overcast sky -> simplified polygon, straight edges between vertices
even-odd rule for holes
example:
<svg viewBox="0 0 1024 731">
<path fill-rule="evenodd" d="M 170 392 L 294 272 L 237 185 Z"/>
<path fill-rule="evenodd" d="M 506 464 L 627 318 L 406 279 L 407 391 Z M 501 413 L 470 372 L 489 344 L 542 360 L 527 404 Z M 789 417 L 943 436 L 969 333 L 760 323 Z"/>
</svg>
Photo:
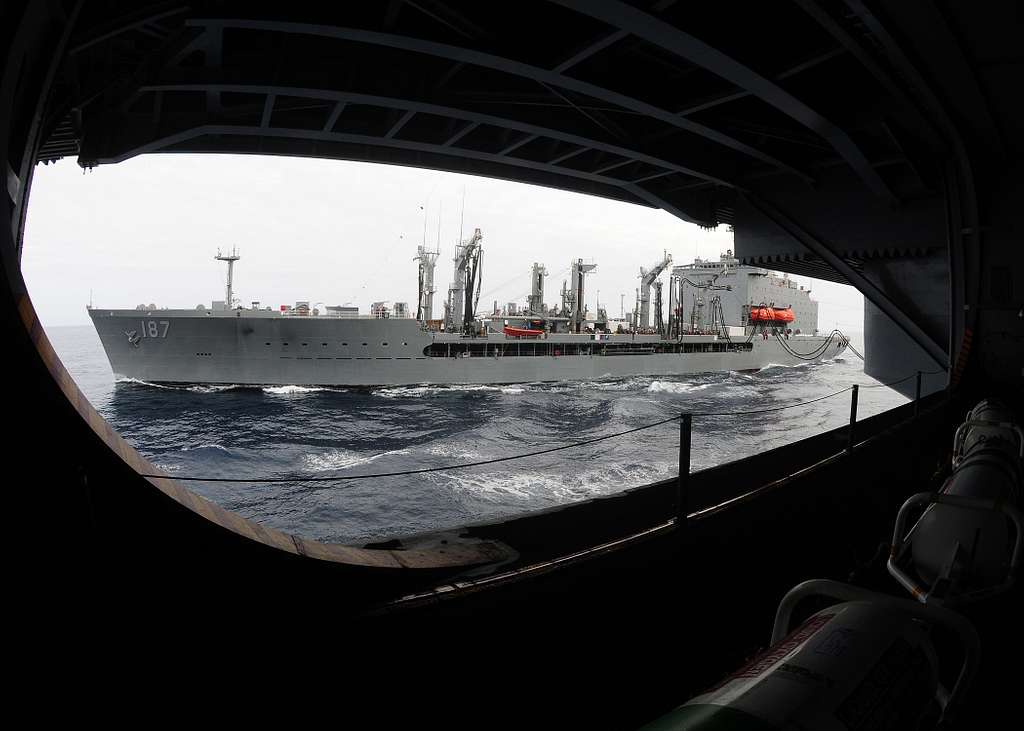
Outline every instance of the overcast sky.
<svg viewBox="0 0 1024 731">
<path fill-rule="evenodd" d="M 598 265 L 587 281 L 586 302 L 593 313 L 597 296 L 613 318 L 620 314 L 620 294 L 625 294 L 625 310 L 632 309 L 640 266 L 651 267 L 667 249 L 677 264 L 688 263 L 696 256 L 715 259 L 734 245 L 725 227 L 709 232 L 662 211 L 547 188 L 443 172 L 368 163 L 262 156 L 164 154 L 143 156 L 83 173 L 72 158 L 36 168 L 26 226 L 23 271 L 43 326 L 86 325 L 90 291 L 95 307 L 132 308 L 141 303 L 173 308 L 190 308 L 224 298 L 225 265 L 212 259 L 217 250 L 237 246 L 242 258 L 235 266 L 235 296 L 247 305 L 254 300 L 273 307 L 305 299 L 313 303 L 356 304 L 365 315 L 372 300 L 407 301 L 415 311 L 417 281 L 416 248 L 424 239 L 424 205 L 427 211 L 427 243 L 437 243 L 439 213 L 441 254 L 435 273 L 435 316 L 441 316 L 452 272 L 451 259 L 459 233 L 463 188 L 465 192 L 465 237 L 478 227 L 482 230 L 484 251 L 481 311 L 489 311 L 493 300 L 523 302 L 530 286 L 530 266 L 538 260 L 550 271 L 544 299 L 556 304 L 570 261 L 581 257 Z M 851 287 L 796 276 L 820 303 L 819 328 L 860 332 L 863 326 L 862 296 Z"/>
</svg>

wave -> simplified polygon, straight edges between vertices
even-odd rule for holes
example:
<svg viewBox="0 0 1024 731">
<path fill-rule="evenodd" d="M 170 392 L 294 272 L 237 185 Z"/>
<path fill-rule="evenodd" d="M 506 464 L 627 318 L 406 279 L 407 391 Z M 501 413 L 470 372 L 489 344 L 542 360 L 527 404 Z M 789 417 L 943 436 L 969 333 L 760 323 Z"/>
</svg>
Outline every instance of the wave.
<svg viewBox="0 0 1024 731">
<path fill-rule="evenodd" d="M 347 392 L 347 389 L 341 388 L 335 388 L 319 386 L 282 385 L 284 386 L 268 386 L 262 388 L 263 393 L 271 395 L 294 395 L 317 392 L 330 391 L 342 393 Z"/>
<path fill-rule="evenodd" d="M 231 452 L 228 448 L 220 444 L 214 443 L 205 443 L 201 444 L 182 447 L 180 451 L 186 452 L 189 451 L 214 449 L 227 453 Z"/>
<path fill-rule="evenodd" d="M 475 461 L 483 459 L 484 455 L 477 451 L 472 451 L 455 445 L 449 442 L 435 442 L 426 448 L 425 452 L 431 455 L 444 457 L 450 460 Z"/>
<path fill-rule="evenodd" d="M 153 388 L 168 390 L 185 390 L 185 387 L 153 383 L 131 377 L 119 376 L 115 376 L 115 384 L 121 384 L 140 385 Z"/>
<path fill-rule="evenodd" d="M 507 505 L 510 501 L 521 506 L 525 503 L 533 507 L 566 503 L 613 493 L 668 477 L 675 473 L 676 467 L 674 463 L 658 464 L 634 464 L 598 467 L 590 470 L 569 470 L 557 474 L 518 470 L 487 472 L 442 472 L 429 474 L 427 478 L 452 490 L 456 495 L 493 504 Z"/>
<path fill-rule="evenodd" d="M 302 456 L 302 462 L 308 470 L 315 472 L 322 472 L 347 469 L 356 466 L 373 462 L 382 457 L 393 455 L 399 455 L 410 454 L 406 449 L 393 450 L 369 455 L 351 450 L 340 449 L 321 454 L 307 454 Z"/>
<path fill-rule="evenodd" d="M 115 383 L 145 386 L 145 387 L 173 391 L 184 391 L 196 393 L 215 393 L 219 392 L 252 389 L 252 385 L 238 384 L 167 384 L 150 382 L 131 377 L 115 376 Z"/>
<path fill-rule="evenodd" d="M 397 386 L 377 389 L 373 391 L 374 395 L 386 398 L 400 398 L 417 397 L 448 393 L 489 391 L 515 394 L 524 392 L 525 388 L 521 386 L 512 386 L 477 384 L 452 384 L 446 385 Z"/>
<path fill-rule="evenodd" d="M 708 383 L 702 384 L 695 384 L 682 382 L 660 381 L 654 381 L 648 386 L 647 391 L 653 393 L 688 393 L 705 390 L 715 384 Z"/>
</svg>

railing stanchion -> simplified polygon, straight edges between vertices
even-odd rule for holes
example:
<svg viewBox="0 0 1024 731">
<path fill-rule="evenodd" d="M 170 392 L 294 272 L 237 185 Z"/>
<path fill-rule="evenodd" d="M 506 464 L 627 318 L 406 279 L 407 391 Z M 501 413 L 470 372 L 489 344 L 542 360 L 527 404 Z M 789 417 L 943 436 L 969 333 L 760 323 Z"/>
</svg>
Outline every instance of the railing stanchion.
<svg viewBox="0 0 1024 731">
<path fill-rule="evenodd" d="M 847 450 L 848 452 L 852 451 L 854 440 L 855 423 L 857 418 L 857 410 L 859 389 L 859 385 L 853 385 L 852 390 L 851 408 L 850 415 L 850 420 L 848 432 L 848 441 Z"/>
<path fill-rule="evenodd" d="M 680 428 L 679 457 L 679 475 L 677 483 L 676 510 L 677 528 L 682 529 L 685 525 L 688 513 L 688 500 L 691 456 L 691 445 L 692 415 L 684 412 L 681 417 Z"/>
<path fill-rule="evenodd" d="M 916 374 L 916 389 L 915 393 L 914 416 L 918 416 L 920 404 L 922 385 L 922 373 L 919 369 Z"/>
</svg>

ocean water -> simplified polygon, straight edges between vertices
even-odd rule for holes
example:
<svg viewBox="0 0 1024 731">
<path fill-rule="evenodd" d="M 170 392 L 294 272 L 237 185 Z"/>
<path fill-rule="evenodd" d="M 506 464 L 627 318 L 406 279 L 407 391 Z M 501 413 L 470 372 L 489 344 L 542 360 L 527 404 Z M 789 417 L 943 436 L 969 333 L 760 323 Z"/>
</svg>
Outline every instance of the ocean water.
<svg viewBox="0 0 1024 731">
<path fill-rule="evenodd" d="M 285 483 L 188 483 L 191 490 L 256 522 L 318 540 L 356 544 L 498 518 L 612 493 L 677 474 L 678 424 L 672 423 L 590 445 L 539 456 L 461 470 L 330 483 L 305 482 L 300 478 L 402 471 L 507 457 L 629 429 L 685 412 L 729 412 L 736 415 L 694 418 L 692 456 L 695 471 L 817 434 L 849 422 L 849 392 L 805 406 L 755 416 L 734 413 L 803 402 L 855 384 L 877 385 L 850 351 L 833 361 L 788 367 L 772 366 L 755 373 L 730 372 L 680 377 L 639 377 L 591 382 L 530 383 L 505 386 L 415 386 L 366 390 L 298 387 L 165 387 L 130 381 L 116 383 L 93 327 L 53 327 L 46 331 L 61 359 L 92 404 L 141 453 L 171 475 L 213 478 L 297 478 Z M 861 389 L 857 413 L 864 418 L 904 403 L 908 399 L 887 387 Z"/>
</svg>

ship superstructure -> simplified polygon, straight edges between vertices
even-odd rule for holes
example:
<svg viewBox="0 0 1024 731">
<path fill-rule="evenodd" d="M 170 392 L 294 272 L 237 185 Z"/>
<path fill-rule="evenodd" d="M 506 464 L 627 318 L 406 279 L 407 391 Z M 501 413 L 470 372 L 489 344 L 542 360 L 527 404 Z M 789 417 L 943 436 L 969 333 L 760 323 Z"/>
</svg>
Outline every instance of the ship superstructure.
<svg viewBox="0 0 1024 731">
<path fill-rule="evenodd" d="M 457 246 L 443 322 L 432 318 L 433 266 L 439 253 L 419 248 L 417 317 L 405 302 L 375 301 L 367 317 L 351 306 L 311 306 L 306 300 L 280 309 L 233 306 L 233 266 L 240 258 L 236 252 L 216 258 L 229 263 L 225 305 L 172 310 L 141 306 L 133 310 L 88 309 L 115 374 L 148 382 L 189 383 L 374 386 L 431 383 L 500 383 L 592 379 L 638 375 L 665 376 L 712 371 L 755 370 L 768 365 L 834 358 L 847 347 L 842 335 L 797 334 L 796 326 L 815 332 L 818 306 L 809 299 L 809 292 L 766 270 L 739 266 L 730 251 L 717 262 L 700 262 L 674 268 L 669 283 L 669 321 L 663 322 L 659 274 L 672 262 L 668 253 L 650 270 L 641 269 L 643 291 L 629 327 L 610 320 L 601 306 L 592 318 L 585 304 L 586 276 L 598 266 L 579 257 L 570 264 L 570 277 L 562 286 L 560 308 L 544 304 L 545 266 L 535 262 L 531 271 L 531 292 L 521 310 L 516 302 L 481 317 L 477 313 L 482 273 L 481 229 Z M 651 323 L 650 290 L 654 291 L 654 317 Z"/>
<path fill-rule="evenodd" d="M 794 333 L 813 335 L 818 333 L 818 303 L 810 298 L 811 290 L 799 285 L 786 274 L 780 276 L 769 269 L 740 265 L 730 249 L 716 261 L 697 259 L 690 264 L 673 267 L 670 280 L 670 320 L 672 333 L 698 330 L 706 326 L 710 318 L 708 292 L 718 292 L 725 320 L 730 323 L 749 323 L 751 308 L 778 307 L 791 309 L 793 318 L 786 327 Z"/>
</svg>

